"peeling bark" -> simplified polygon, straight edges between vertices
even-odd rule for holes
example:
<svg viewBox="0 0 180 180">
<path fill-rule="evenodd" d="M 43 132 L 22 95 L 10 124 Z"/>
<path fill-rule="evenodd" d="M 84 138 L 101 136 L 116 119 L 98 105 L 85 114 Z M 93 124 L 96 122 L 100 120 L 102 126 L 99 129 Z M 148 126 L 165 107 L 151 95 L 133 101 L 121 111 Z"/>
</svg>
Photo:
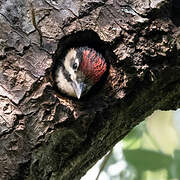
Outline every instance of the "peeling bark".
<svg viewBox="0 0 180 180">
<path fill-rule="evenodd" d="M 0 175 L 2 180 L 17 179 L 41 180 L 56 179 L 60 180 L 78 179 L 135 126 L 157 109 L 166 110 L 177 109 L 180 105 L 180 31 L 177 18 L 173 14 L 174 10 L 179 8 L 173 1 L 163 0 L 152 1 L 148 0 L 131 0 L 127 1 L 113 0 L 76 0 L 58 1 L 46 0 L 32 1 L 37 28 L 33 23 L 33 15 L 31 10 L 30 1 L 7 0 L 0 2 Z M 80 100 L 64 97 L 55 90 L 52 77 L 53 65 L 58 59 L 63 48 L 71 44 L 63 44 L 64 40 L 79 31 L 94 34 L 92 40 L 97 38 L 102 45 L 101 50 L 108 59 L 109 69 L 107 76 L 99 84 L 97 89 L 93 90 L 85 97 Z M 43 45 L 40 44 L 40 34 L 37 27 L 41 30 Z M 86 35 L 82 38 L 86 42 Z"/>
</svg>

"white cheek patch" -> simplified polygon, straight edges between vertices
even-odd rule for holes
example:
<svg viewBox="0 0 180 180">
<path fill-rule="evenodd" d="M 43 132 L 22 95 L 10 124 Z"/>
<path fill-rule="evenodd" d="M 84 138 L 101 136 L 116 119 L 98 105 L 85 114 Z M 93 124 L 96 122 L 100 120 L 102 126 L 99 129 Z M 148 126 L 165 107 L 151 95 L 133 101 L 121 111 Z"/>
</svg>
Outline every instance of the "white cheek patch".
<svg viewBox="0 0 180 180">
<path fill-rule="evenodd" d="M 61 92 L 67 94 L 71 96 L 76 97 L 76 94 L 73 88 L 71 83 L 67 81 L 62 71 L 62 68 L 60 68 L 56 71 L 55 78 L 57 86 L 60 90 Z"/>
<path fill-rule="evenodd" d="M 77 54 L 75 50 L 71 48 L 65 57 L 64 64 L 64 68 L 62 67 L 56 70 L 55 75 L 55 80 L 57 84 L 57 86 L 60 90 L 61 92 L 66 94 L 70 96 L 77 97 L 76 92 L 75 94 L 74 86 L 73 88 L 72 83 L 67 80 L 63 73 L 64 70 L 68 72 L 72 81 L 76 81 L 77 77 L 77 70 L 74 69 L 73 68 L 72 59 L 75 61 L 73 62 L 77 64 L 77 68 L 78 70 L 79 65 L 79 60 L 80 59 L 76 58 L 76 54 Z"/>
<path fill-rule="evenodd" d="M 76 57 L 76 53 L 77 54 L 75 50 L 73 49 L 71 49 L 67 54 L 64 61 L 64 66 L 67 72 L 69 73 L 72 80 L 76 80 L 76 72 L 75 74 L 76 71 L 72 68 L 72 64 L 71 63 L 72 59 L 75 59 L 75 64 L 76 62 L 79 67 L 79 61 Z"/>
</svg>

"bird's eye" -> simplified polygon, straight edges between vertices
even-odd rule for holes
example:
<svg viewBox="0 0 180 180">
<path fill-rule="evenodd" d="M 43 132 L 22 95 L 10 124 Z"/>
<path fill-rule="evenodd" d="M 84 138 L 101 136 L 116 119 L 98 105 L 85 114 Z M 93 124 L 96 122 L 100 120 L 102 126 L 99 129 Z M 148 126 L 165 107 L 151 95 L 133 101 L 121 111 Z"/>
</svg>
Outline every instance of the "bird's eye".
<svg viewBox="0 0 180 180">
<path fill-rule="evenodd" d="M 73 69 L 76 70 L 78 66 L 78 64 L 76 63 L 73 64 Z"/>
</svg>

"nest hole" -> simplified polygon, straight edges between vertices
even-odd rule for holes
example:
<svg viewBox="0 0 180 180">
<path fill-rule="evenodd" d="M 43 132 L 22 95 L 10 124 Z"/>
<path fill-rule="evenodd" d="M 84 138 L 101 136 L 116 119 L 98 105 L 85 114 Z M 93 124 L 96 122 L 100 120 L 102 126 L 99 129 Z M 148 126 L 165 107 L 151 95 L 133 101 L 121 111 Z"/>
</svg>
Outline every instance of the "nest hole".
<svg viewBox="0 0 180 180">
<path fill-rule="evenodd" d="M 113 60 L 115 57 L 115 55 L 112 50 L 110 44 L 100 39 L 99 35 L 95 32 L 91 30 L 84 30 L 86 31 L 81 31 L 65 36 L 61 39 L 59 41 L 57 49 L 53 57 L 52 74 L 53 87 L 56 92 L 60 95 L 64 97 L 68 97 L 67 95 L 63 94 L 59 90 L 56 85 L 55 80 L 55 73 L 56 69 L 58 66 L 60 61 L 63 60 L 63 59 L 69 50 L 69 49 L 73 48 L 84 47 L 86 46 L 95 50 L 103 56 L 105 60 L 107 65 L 107 69 L 103 76 L 102 77 L 99 82 L 98 82 L 90 89 L 88 93 L 80 98 L 80 100 L 84 99 L 88 97 L 91 97 L 92 94 L 97 94 L 97 90 L 101 90 L 99 89 L 104 87 L 103 86 L 106 80 L 109 73 L 109 65 Z M 73 97 L 70 98 L 74 99 Z"/>
</svg>

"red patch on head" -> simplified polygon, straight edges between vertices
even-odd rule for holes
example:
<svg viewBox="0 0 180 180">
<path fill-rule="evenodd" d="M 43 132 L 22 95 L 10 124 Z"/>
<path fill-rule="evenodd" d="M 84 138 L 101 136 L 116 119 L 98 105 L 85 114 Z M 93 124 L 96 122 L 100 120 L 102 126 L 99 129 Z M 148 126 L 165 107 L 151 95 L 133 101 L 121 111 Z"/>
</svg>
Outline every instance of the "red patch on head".
<svg viewBox="0 0 180 180">
<path fill-rule="evenodd" d="M 106 63 L 103 57 L 94 50 L 92 49 L 85 49 L 83 52 L 83 58 L 81 63 L 80 66 L 81 71 L 94 83 L 98 82 L 106 70 Z"/>
</svg>

